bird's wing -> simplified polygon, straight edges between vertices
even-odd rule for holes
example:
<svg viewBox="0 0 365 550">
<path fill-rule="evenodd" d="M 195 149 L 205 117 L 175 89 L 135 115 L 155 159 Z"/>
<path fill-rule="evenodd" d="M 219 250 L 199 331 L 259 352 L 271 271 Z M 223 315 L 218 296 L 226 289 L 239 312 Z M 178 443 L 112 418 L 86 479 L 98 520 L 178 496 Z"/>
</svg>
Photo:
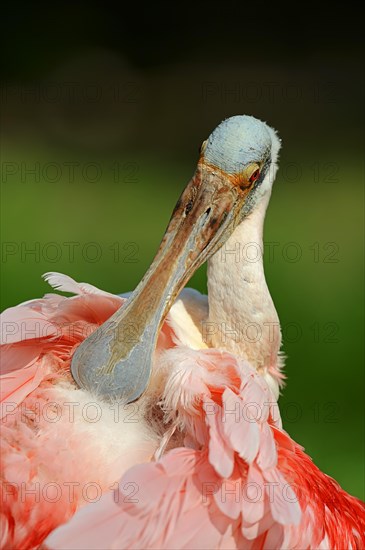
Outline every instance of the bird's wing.
<svg viewBox="0 0 365 550">
<path fill-rule="evenodd" d="M 45 363 L 39 360 L 39 347 L 36 345 L 19 345 L 15 351 L 14 346 L 2 347 L 1 352 L 0 397 L 1 406 L 0 419 L 14 411 L 18 404 L 22 402 L 25 397 L 38 386 L 43 378 L 45 371 Z"/>
<path fill-rule="evenodd" d="M 28 395 L 39 386 L 43 379 L 53 371 L 69 368 L 70 360 L 76 346 L 117 310 L 124 303 L 122 298 L 102 291 L 91 285 L 76 282 L 70 277 L 56 273 L 48 273 L 45 277 L 50 284 L 59 290 L 76 294 L 76 296 L 68 298 L 54 294 L 48 294 L 42 299 L 32 300 L 6 310 L 1 315 L 1 368 L 0 372 L 1 392 L 1 418 L 12 411 Z"/>
<path fill-rule="evenodd" d="M 97 502 L 80 509 L 69 522 L 53 531 L 45 541 L 47 547 L 54 550 L 126 548 L 174 549 L 281 548 L 363 548 L 365 543 L 365 505 L 344 492 L 336 482 L 321 472 L 299 446 L 282 429 L 276 401 L 265 381 L 247 364 L 227 353 L 216 350 L 193 350 L 181 347 L 168 350 L 162 360 L 170 375 L 166 385 L 163 403 L 169 421 L 174 422 L 186 434 L 185 446 L 170 450 L 157 461 L 135 466 L 125 473 L 115 491 L 108 492 Z"/>
<path fill-rule="evenodd" d="M 15 307 L 9 308 L 1 314 L 1 344 L 0 349 L 1 361 L 0 380 L 1 392 L 0 396 L 1 408 L 0 419 L 13 411 L 22 400 L 40 384 L 47 372 L 46 364 L 41 359 L 43 347 L 51 340 L 57 337 L 57 327 L 51 322 L 46 312 L 42 311 L 40 299 Z"/>
<path fill-rule="evenodd" d="M 280 426 L 275 399 L 265 381 L 247 364 L 227 353 L 216 350 L 195 350 L 179 347 L 165 352 L 161 367 L 170 371 L 163 398 L 166 418 L 186 434 L 185 445 L 168 451 L 158 461 L 133 467 L 123 476 L 116 491 L 105 494 L 99 502 L 85 506 L 66 524 L 55 530 L 46 540 L 47 547 L 52 549 L 111 548 L 256 548 L 277 548 L 283 542 L 286 532 L 299 524 L 302 512 L 293 490 L 278 467 L 278 453 L 274 433 Z"/>
</svg>

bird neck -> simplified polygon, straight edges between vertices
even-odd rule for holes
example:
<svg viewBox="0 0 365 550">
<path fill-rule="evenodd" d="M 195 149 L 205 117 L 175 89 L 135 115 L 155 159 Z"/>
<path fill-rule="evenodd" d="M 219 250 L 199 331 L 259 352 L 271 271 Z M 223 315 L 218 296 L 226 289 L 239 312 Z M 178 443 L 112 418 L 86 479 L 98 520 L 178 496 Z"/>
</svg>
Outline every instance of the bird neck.
<svg viewBox="0 0 365 550">
<path fill-rule="evenodd" d="M 263 264 L 263 229 L 265 215 L 270 196 L 268 191 L 252 212 L 235 230 L 226 243 L 208 262 L 208 287 L 209 315 L 203 335 L 208 345 L 217 348 L 222 348 L 249 361 L 258 370 L 264 373 L 269 372 L 275 378 L 280 378 L 280 359 L 278 355 L 281 344 L 281 335 L 279 319 L 266 283 Z"/>
</svg>

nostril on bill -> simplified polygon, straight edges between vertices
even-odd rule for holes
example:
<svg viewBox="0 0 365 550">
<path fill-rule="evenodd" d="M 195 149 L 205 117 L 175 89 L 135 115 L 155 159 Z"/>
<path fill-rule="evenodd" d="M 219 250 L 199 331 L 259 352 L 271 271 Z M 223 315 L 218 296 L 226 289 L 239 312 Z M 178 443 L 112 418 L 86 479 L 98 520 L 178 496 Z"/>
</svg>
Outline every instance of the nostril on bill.
<svg viewBox="0 0 365 550">
<path fill-rule="evenodd" d="M 185 209 L 185 215 L 190 214 L 188 213 L 192 210 L 193 204 L 193 200 L 189 200 L 189 201 L 186 206 Z"/>
</svg>

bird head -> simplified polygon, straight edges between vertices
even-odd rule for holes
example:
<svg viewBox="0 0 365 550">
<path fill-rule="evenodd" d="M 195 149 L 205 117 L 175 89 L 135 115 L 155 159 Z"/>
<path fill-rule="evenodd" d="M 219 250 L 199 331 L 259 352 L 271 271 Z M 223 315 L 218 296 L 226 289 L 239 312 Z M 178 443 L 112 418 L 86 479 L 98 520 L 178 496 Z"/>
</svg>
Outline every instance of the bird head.
<svg viewBox="0 0 365 550">
<path fill-rule="evenodd" d="M 180 228 L 180 238 L 184 240 L 182 228 L 186 225 L 194 235 L 194 250 L 199 256 L 199 265 L 215 252 L 226 241 L 237 225 L 243 221 L 254 209 L 264 196 L 270 195 L 277 168 L 277 161 L 280 143 L 275 131 L 267 125 L 253 117 L 241 115 L 232 117 L 223 121 L 202 144 L 196 172 L 182 194 L 175 208 L 170 222 Z"/>
<path fill-rule="evenodd" d="M 238 216 L 240 221 L 251 212 L 265 193 L 270 192 L 277 168 L 277 160 L 280 147 L 280 141 L 274 130 L 264 123 L 251 116 L 242 115 L 232 117 L 223 121 L 211 134 L 207 140 L 202 144 L 200 162 L 204 165 L 220 171 L 237 191 L 241 208 Z"/>
</svg>

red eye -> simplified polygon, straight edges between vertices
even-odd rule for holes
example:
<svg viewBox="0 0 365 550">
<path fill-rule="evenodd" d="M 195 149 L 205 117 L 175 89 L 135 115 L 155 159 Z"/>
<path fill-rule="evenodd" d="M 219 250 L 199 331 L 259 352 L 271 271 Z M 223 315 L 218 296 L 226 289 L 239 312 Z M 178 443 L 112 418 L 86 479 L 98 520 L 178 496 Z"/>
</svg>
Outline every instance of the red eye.
<svg viewBox="0 0 365 550">
<path fill-rule="evenodd" d="M 260 170 L 258 169 L 256 169 L 251 175 L 249 179 L 250 183 L 252 184 L 259 178 L 260 174 Z"/>
</svg>

